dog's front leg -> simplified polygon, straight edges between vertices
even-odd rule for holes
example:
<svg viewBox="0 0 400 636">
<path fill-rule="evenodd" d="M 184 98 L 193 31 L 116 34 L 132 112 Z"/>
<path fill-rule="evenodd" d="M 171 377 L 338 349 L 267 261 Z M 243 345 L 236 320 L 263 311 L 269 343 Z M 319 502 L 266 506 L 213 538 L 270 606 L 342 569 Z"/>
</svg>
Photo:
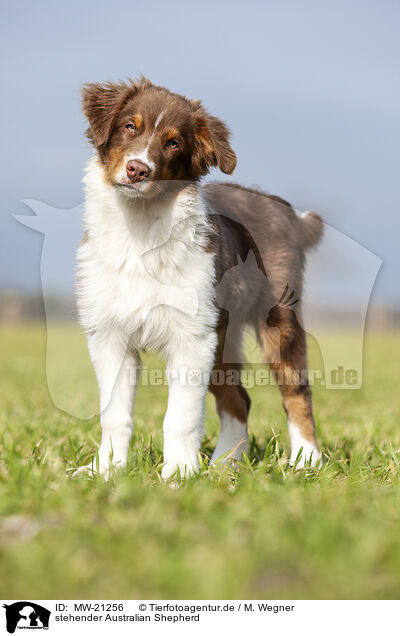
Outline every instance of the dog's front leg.
<svg viewBox="0 0 400 636">
<path fill-rule="evenodd" d="M 102 432 L 101 442 L 98 454 L 98 470 L 107 480 L 109 473 L 110 463 L 118 468 L 126 465 L 129 444 L 133 430 L 132 414 L 137 378 L 140 362 L 139 353 L 128 350 L 126 340 L 119 334 L 106 334 L 97 332 L 88 337 L 88 347 L 97 378 L 100 394 L 100 420 Z M 96 473 L 96 464 L 94 460 L 92 466 L 82 468 Z"/>
<path fill-rule="evenodd" d="M 163 425 L 164 435 L 164 465 L 162 471 L 162 478 L 167 479 L 178 473 L 181 477 L 190 475 L 198 469 L 198 455 L 203 431 L 204 409 L 204 403 L 213 362 L 216 343 L 216 334 L 210 334 L 190 343 L 185 350 L 182 349 L 169 357 L 167 368 L 169 391 L 168 406 Z"/>
</svg>

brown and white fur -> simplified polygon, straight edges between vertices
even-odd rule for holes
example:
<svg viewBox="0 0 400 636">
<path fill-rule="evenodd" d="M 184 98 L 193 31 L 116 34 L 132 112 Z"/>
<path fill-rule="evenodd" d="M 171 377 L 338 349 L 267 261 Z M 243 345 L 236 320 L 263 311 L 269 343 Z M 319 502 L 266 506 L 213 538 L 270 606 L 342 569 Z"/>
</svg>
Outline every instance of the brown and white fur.
<svg viewBox="0 0 400 636">
<path fill-rule="evenodd" d="M 300 299 L 305 248 L 317 243 L 323 229 L 319 217 L 313 213 L 299 218 L 288 203 L 271 195 L 231 184 L 200 185 L 198 180 L 214 166 L 231 175 L 237 159 L 230 145 L 228 129 L 222 121 L 208 114 L 199 101 L 191 101 L 143 79 L 126 83 L 86 84 L 83 90 L 83 109 L 90 126 L 87 134 L 96 151 L 88 163 L 84 181 L 86 194 L 83 238 L 77 254 L 77 293 L 81 324 L 87 333 L 89 350 L 99 384 L 102 437 L 99 452 L 99 471 L 107 477 L 110 463 L 124 467 L 133 430 L 132 415 L 135 393 L 132 368 L 140 365 L 140 350 L 154 350 L 166 357 L 170 396 L 164 422 L 164 463 L 161 475 L 166 479 L 178 473 L 189 474 L 196 470 L 204 417 L 204 401 L 208 387 L 214 395 L 221 422 L 221 435 L 213 459 L 230 452 L 235 459 L 248 450 L 247 421 L 251 399 L 239 381 L 232 384 L 210 381 L 212 371 L 241 370 L 242 355 L 240 349 L 242 327 L 252 325 L 273 372 L 277 374 L 289 425 L 292 464 L 302 448 L 300 467 L 309 459 L 313 466 L 320 458 L 315 432 L 309 384 L 293 381 L 293 372 L 306 369 L 306 344 L 298 307 L 280 306 L 279 300 L 288 288 Z M 257 265 L 255 274 L 238 270 L 216 294 L 216 290 L 224 275 L 247 257 L 252 252 Z M 187 382 L 188 374 L 197 374 L 201 381 Z"/>
</svg>

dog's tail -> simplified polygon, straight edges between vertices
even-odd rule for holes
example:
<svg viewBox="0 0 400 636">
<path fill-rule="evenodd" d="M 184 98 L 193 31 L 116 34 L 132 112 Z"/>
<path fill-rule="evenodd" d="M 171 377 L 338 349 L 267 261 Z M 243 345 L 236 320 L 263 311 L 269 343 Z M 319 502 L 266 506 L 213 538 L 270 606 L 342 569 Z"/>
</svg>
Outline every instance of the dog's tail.
<svg viewBox="0 0 400 636">
<path fill-rule="evenodd" d="M 311 211 L 303 213 L 299 219 L 301 242 L 304 248 L 315 247 L 323 236 L 324 226 L 321 216 L 315 212 Z"/>
</svg>

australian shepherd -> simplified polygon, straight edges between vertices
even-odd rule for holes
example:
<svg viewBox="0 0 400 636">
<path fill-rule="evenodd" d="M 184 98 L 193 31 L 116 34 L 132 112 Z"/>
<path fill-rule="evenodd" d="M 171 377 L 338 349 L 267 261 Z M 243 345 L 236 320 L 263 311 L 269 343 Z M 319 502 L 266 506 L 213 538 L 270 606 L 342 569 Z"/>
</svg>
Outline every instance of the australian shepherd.
<svg viewBox="0 0 400 636">
<path fill-rule="evenodd" d="M 290 462 L 298 467 L 320 464 L 321 456 L 316 439 L 310 388 L 306 376 L 306 341 L 301 316 L 302 279 L 306 249 L 316 244 L 322 233 L 322 221 L 314 212 L 298 216 L 289 203 L 272 195 L 230 183 L 200 184 L 200 180 L 213 166 L 230 175 L 236 167 L 236 156 L 230 144 L 230 132 L 223 121 L 209 114 L 200 101 L 188 99 L 142 78 L 138 81 L 86 84 L 83 89 L 83 110 L 89 122 L 88 136 L 95 150 L 86 167 L 84 233 L 77 255 L 77 296 L 81 323 L 87 335 L 89 351 L 99 385 L 102 435 L 97 466 L 85 467 L 108 476 L 111 465 L 125 466 L 133 427 L 132 416 L 137 378 L 141 351 L 157 351 L 165 357 L 169 392 L 168 405 L 164 420 L 164 460 L 161 477 L 167 479 L 196 472 L 203 429 L 205 395 L 208 388 L 214 396 L 222 430 L 212 460 L 231 458 L 237 460 L 248 451 L 247 422 L 251 401 L 241 381 L 243 328 L 254 328 L 264 356 L 279 385 L 288 422 L 291 444 Z"/>
</svg>

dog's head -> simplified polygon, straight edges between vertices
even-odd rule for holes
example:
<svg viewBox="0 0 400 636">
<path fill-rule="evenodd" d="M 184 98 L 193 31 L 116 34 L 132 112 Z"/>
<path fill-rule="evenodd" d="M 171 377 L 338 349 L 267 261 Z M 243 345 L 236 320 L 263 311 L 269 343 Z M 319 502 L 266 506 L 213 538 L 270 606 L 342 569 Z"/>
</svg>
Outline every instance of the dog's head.
<svg viewBox="0 0 400 636">
<path fill-rule="evenodd" d="M 189 100 L 164 88 L 153 85 L 149 80 L 143 78 L 136 82 L 131 80 L 127 83 L 100 83 L 86 84 L 83 88 L 83 109 L 90 125 L 87 134 L 97 151 L 108 183 L 131 196 L 140 197 L 152 197 L 165 191 L 169 184 L 197 180 L 213 166 L 218 166 L 223 172 L 231 174 L 236 166 L 236 156 L 229 143 L 229 131 L 221 120 L 208 114 L 199 101 Z"/>
</svg>

